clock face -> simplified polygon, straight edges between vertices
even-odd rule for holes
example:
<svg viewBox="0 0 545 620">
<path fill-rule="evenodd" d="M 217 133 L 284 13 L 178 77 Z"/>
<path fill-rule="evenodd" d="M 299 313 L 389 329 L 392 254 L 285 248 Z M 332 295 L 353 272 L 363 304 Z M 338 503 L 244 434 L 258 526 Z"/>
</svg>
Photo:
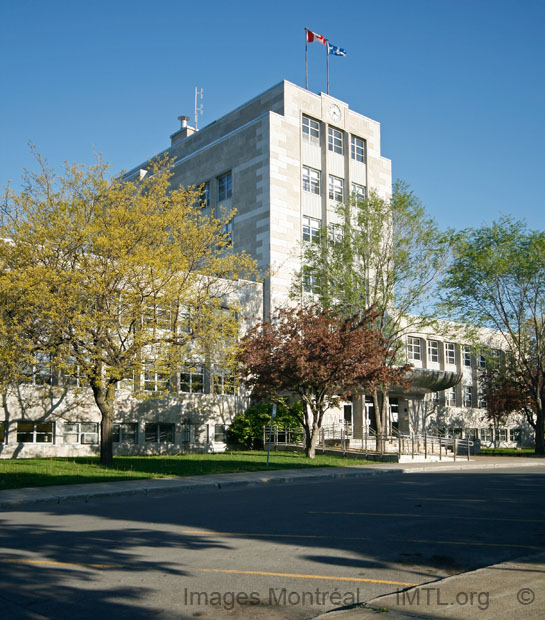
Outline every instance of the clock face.
<svg viewBox="0 0 545 620">
<path fill-rule="evenodd" d="M 341 118 L 341 111 L 339 107 L 335 104 L 331 104 L 329 108 L 329 115 L 332 120 L 336 122 L 338 122 Z"/>
</svg>

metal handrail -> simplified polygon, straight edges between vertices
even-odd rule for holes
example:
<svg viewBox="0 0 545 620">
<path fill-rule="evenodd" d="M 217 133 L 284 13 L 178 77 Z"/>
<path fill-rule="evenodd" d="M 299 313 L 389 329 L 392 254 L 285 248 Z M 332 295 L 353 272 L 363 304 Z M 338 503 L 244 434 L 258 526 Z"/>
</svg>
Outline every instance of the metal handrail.
<svg viewBox="0 0 545 620">
<path fill-rule="evenodd" d="M 377 434 L 375 430 L 370 428 L 366 429 L 361 438 L 356 440 L 352 436 L 351 427 L 344 425 L 331 425 L 320 428 L 319 443 L 324 451 L 326 447 L 326 442 L 334 442 L 341 447 L 344 453 L 348 451 L 355 451 L 369 453 L 377 452 L 416 456 L 423 454 L 427 459 L 427 455 L 438 455 L 440 459 L 451 451 L 455 460 L 458 453 L 466 450 L 468 461 L 471 449 L 476 443 L 469 438 L 460 438 L 437 435 L 429 435 L 425 433 L 403 434 L 398 431 L 387 434 Z M 300 445 L 304 443 L 304 430 L 300 427 L 272 427 L 272 435 L 270 427 L 265 426 L 263 430 L 263 437 L 264 443 L 268 442 L 270 435 L 271 443 L 275 445 Z M 350 447 L 350 442 L 361 443 L 361 448 Z M 374 449 L 370 449 L 370 444 Z"/>
</svg>

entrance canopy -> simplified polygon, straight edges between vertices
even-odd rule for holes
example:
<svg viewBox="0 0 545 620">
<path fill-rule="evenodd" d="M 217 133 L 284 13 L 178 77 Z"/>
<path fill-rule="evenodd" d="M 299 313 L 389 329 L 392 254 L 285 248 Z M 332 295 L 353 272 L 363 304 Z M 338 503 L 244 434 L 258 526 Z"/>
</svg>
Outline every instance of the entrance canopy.
<svg viewBox="0 0 545 620">
<path fill-rule="evenodd" d="M 428 393 L 440 391 L 453 387 L 459 383 L 462 377 L 462 373 L 441 370 L 423 369 L 412 369 L 406 373 L 406 377 L 409 382 L 408 388 L 404 389 L 400 386 L 393 387 L 392 391 L 405 397 L 420 397 Z"/>
</svg>

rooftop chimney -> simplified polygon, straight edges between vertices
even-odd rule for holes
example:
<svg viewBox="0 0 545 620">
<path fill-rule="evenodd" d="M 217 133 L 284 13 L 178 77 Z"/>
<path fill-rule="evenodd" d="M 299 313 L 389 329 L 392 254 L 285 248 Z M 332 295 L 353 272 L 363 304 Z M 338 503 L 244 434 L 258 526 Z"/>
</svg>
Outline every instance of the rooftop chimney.
<svg viewBox="0 0 545 620">
<path fill-rule="evenodd" d="M 181 124 L 181 128 L 176 132 L 170 136 L 171 140 L 171 146 L 195 133 L 196 129 L 188 125 L 189 116 L 181 115 L 183 116 L 178 116 L 178 120 L 180 120 Z"/>
</svg>

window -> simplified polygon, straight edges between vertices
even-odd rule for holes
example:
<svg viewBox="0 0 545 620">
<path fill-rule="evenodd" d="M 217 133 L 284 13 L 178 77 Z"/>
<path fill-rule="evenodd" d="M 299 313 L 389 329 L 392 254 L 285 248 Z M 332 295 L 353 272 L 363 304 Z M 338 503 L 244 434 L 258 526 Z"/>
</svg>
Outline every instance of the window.
<svg viewBox="0 0 545 620">
<path fill-rule="evenodd" d="M 200 200 L 199 200 L 201 208 L 205 208 L 210 207 L 210 182 L 208 181 L 201 185 L 200 190 Z"/>
<path fill-rule="evenodd" d="M 38 352 L 34 356 L 33 363 L 28 365 L 23 372 L 23 382 L 26 383 L 37 386 L 46 385 L 58 385 L 58 379 L 57 374 L 53 368 L 51 356 L 47 353 Z"/>
<path fill-rule="evenodd" d="M 455 344 L 453 343 L 445 343 L 445 363 L 448 364 L 454 364 L 456 363 L 455 358 Z"/>
<path fill-rule="evenodd" d="M 5 427 L 5 422 L 0 422 L 0 444 L 5 443 L 6 436 Z"/>
<path fill-rule="evenodd" d="M 496 430 L 496 440 L 499 441 L 507 441 L 507 429 L 505 428 L 499 428 L 497 429 Z"/>
<path fill-rule="evenodd" d="M 355 136 L 351 136 L 351 158 L 356 161 L 364 163 L 366 155 L 366 142 L 362 139 Z"/>
<path fill-rule="evenodd" d="M 225 443 L 226 437 L 226 428 L 224 424 L 215 424 L 214 429 L 214 441 L 217 442 L 221 442 Z"/>
<path fill-rule="evenodd" d="M 303 268 L 303 288 L 305 292 L 312 293 L 318 293 L 320 289 L 319 288 L 318 280 L 316 276 L 309 271 L 308 268 Z"/>
<path fill-rule="evenodd" d="M 186 364 L 183 371 L 180 374 L 180 392 L 189 393 L 204 393 L 204 367 L 200 365 L 191 366 L 190 364 Z"/>
<path fill-rule="evenodd" d="M 303 190 L 320 196 L 320 171 L 303 165 Z"/>
<path fill-rule="evenodd" d="M 149 423 L 145 425 L 145 439 L 146 443 L 154 442 L 161 443 L 174 443 L 175 425 L 171 423 Z"/>
<path fill-rule="evenodd" d="M 453 388 L 448 388 L 450 389 L 445 390 L 445 405 L 448 406 L 456 406 L 456 396 L 455 389 Z"/>
<path fill-rule="evenodd" d="M 419 338 L 411 337 L 409 336 L 407 339 L 407 356 L 408 360 L 421 360 L 421 344 Z"/>
<path fill-rule="evenodd" d="M 227 248 L 232 247 L 233 241 L 233 224 L 231 220 L 222 227 L 221 232 L 224 236 L 224 240 L 225 246 L 223 246 Z"/>
<path fill-rule="evenodd" d="M 148 360 L 144 362 L 143 367 L 144 391 L 153 392 L 163 392 L 167 390 L 169 386 L 169 375 L 164 366 L 160 365 L 156 360 Z"/>
<path fill-rule="evenodd" d="M 98 423 L 75 423 L 65 422 L 63 426 L 63 442 L 71 444 L 98 444 Z"/>
<path fill-rule="evenodd" d="M 352 190 L 352 195 L 354 199 L 358 202 L 364 201 L 365 200 L 367 195 L 367 191 L 365 186 L 354 183 L 353 182 L 351 186 Z"/>
<path fill-rule="evenodd" d="M 473 390 L 472 386 L 463 386 L 462 391 L 462 402 L 464 407 L 472 407 L 472 402 Z"/>
<path fill-rule="evenodd" d="M 232 173 L 230 172 L 223 175 L 218 178 L 218 200 L 220 201 L 228 199 L 232 197 Z"/>
<path fill-rule="evenodd" d="M 467 345 L 463 345 L 463 358 L 464 366 L 469 367 L 473 366 L 472 365 L 471 347 Z"/>
<path fill-rule="evenodd" d="M 487 402 L 485 394 L 479 393 L 478 400 L 478 408 L 487 408 Z"/>
<path fill-rule="evenodd" d="M 303 216 L 302 226 L 303 242 L 313 242 L 315 243 L 319 242 L 321 224 L 321 220 Z"/>
<path fill-rule="evenodd" d="M 481 428 L 480 431 L 480 440 L 489 442 L 492 441 L 492 429 L 490 428 Z"/>
<path fill-rule="evenodd" d="M 427 343 L 427 348 L 428 360 L 431 362 L 439 362 L 439 345 L 438 341 L 430 340 Z"/>
<path fill-rule="evenodd" d="M 136 444 L 137 434 L 137 423 L 114 423 L 113 428 L 113 442 L 118 443 L 125 443 Z"/>
<path fill-rule="evenodd" d="M 340 130 L 330 127 L 328 129 L 328 149 L 331 151 L 343 155 L 343 134 Z"/>
<path fill-rule="evenodd" d="M 152 303 L 145 307 L 142 320 L 143 326 L 149 329 L 170 330 L 172 326 L 172 317 L 170 309 Z"/>
<path fill-rule="evenodd" d="M 482 354 L 479 354 L 478 357 L 478 367 L 481 369 L 486 369 L 487 367 L 487 361 L 486 357 Z"/>
<path fill-rule="evenodd" d="M 17 422 L 17 442 L 22 443 L 53 443 L 54 431 L 54 423 Z"/>
<path fill-rule="evenodd" d="M 304 139 L 312 143 L 319 144 L 320 138 L 320 123 L 315 120 L 305 116 L 302 116 L 302 134 Z"/>
<path fill-rule="evenodd" d="M 232 395 L 236 394 L 236 379 L 234 375 L 230 373 L 219 371 L 215 371 L 212 378 L 214 393 L 227 395 L 228 394 Z"/>
<path fill-rule="evenodd" d="M 341 202 L 344 200 L 344 180 L 340 178 L 330 175 L 329 178 L 329 199 Z"/>
<path fill-rule="evenodd" d="M 328 228 L 328 241 L 331 243 L 341 243 L 344 237 L 344 233 L 343 226 L 339 224 L 330 224 Z"/>
<path fill-rule="evenodd" d="M 521 429 L 519 428 L 513 428 L 509 429 L 510 441 L 518 443 L 520 443 L 521 439 Z"/>
<path fill-rule="evenodd" d="M 76 362 L 73 358 L 69 357 L 67 360 L 67 366 L 63 369 L 62 374 L 62 381 L 64 385 L 76 387 L 83 387 L 85 384 L 85 379 L 81 374 L 80 369 Z"/>
</svg>

